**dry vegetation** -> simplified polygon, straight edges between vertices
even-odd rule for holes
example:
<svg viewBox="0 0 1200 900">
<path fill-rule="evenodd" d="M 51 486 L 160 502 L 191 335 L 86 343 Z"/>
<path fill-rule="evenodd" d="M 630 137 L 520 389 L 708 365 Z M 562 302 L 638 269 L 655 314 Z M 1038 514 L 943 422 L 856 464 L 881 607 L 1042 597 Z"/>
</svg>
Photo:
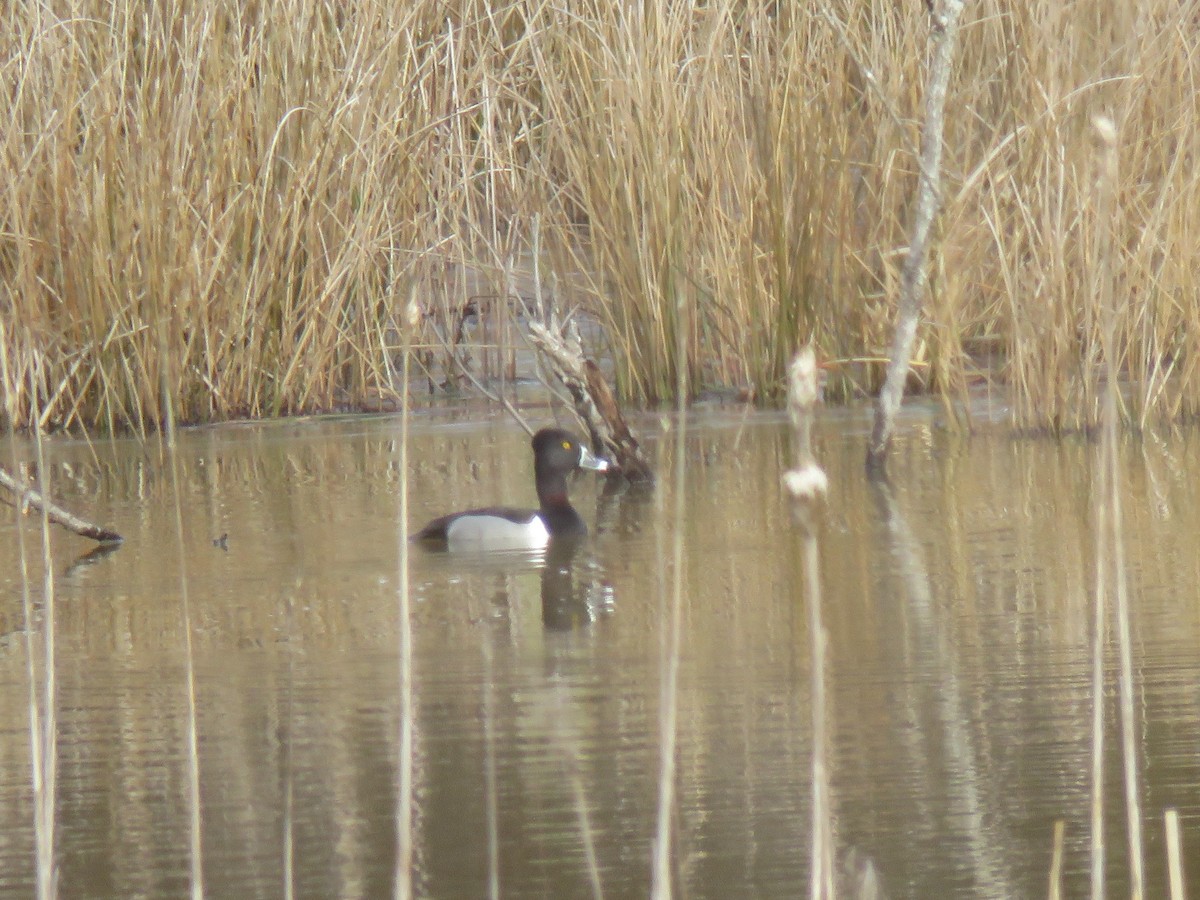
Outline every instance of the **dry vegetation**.
<svg viewBox="0 0 1200 900">
<path fill-rule="evenodd" d="M 762 399 L 778 395 L 790 352 L 811 334 L 829 361 L 834 394 L 875 389 L 879 366 L 854 362 L 886 351 L 914 172 L 928 21 L 921 2 L 647 4 L 504 2 L 227 2 L 119 4 L 51 1 L 14 7 L 0 33 L 5 109 L 0 158 L 0 343 L 15 426 L 29 425 L 37 408 L 48 427 L 154 428 L 169 394 L 182 421 L 327 409 L 394 391 L 403 309 L 414 294 L 427 314 L 416 344 L 439 345 L 470 293 L 508 293 L 507 268 L 528 260 L 535 217 L 540 223 L 540 267 L 561 297 L 582 298 L 607 328 L 624 394 L 648 402 L 673 394 L 683 347 L 691 386 L 752 387 Z M 1115 253 L 1119 284 L 1116 337 L 1132 420 L 1194 415 L 1200 395 L 1193 335 L 1200 333 L 1195 210 L 1200 208 L 1196 0 L 1040 0 L 1022 5 L 980 0 L 968 7 L 946 118 L 945 203 L 919 360 L 927 385 L 960 397 L 984 353 L 1003 360 L 1019 425 L 1065 430 L 1098 421 L 1098 319 L 1094 302 L 1091 115 L 1107 111 L 1121 134 Z"/>
</svg>

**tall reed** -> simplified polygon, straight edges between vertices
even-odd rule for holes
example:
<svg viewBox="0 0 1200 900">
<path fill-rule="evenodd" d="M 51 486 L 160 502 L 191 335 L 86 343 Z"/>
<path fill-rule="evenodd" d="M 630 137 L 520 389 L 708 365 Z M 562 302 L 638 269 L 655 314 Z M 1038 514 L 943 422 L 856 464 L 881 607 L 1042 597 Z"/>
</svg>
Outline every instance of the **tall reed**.
<svg viewBox="0 0 1200 900">
<path fill-rule="evenodd" d="M 1119 271 L 1114 259 L 1113 237 L 1114 223 L 1121 219 L 1114 195 L 1118 172 L 1117 151 L 1118 130 L 1111 119 L 1098 115 L 1093 122 L 1100 144 L 1100 164 L 1095 193 L 1097 229 L 1094 276 L 1099 306 L 1102 361 L 1106 378 L 1102 400 L 1102 431 L 1096 481 L 1096 572 L 1093 677 L 1093 718 L 1092 897 L 1104 896 L 1103 818 L 1102 814 L 1103 742 L 1103 654 L 1106 617 L 1112 620 L 1116 637 L 1118 660 L 1118 687 L 1131 896 L 1137 900 L 1144 896 L 1144 862 L 1135 709 L 1132 638 L 1123 534 L 1122 493 L 1118 459 L 1118 437 L 1115 287 Z"/>
<path fill-rule="evenodd" d="M 1131 896 L 1138 900 L 1144 895 L 1144 860 L 1142 834 L 1142 817 L 1137 749 L 1138 720 L 1135 714 L 1135 690 L 1133 670 L 1133 653 L 1122 510 L 1122 494 L 1117 445 L 1117 366 L 1115 360 L 1115 284 L 1119 272 L 1112 258 L 1112 222 L 1120 220 L 1115 208 L 1113 191 L 1117 181 L 1117 131 L 1111 119 L 1096 117 L 1094 124 L 1102 145 L 1097 207 L 1099 226 L 1096 273 L 1100 303 L 1102 349 L 1106 380 L 1103 399 L 1101 463 L 1105 470 L 1098 480 L 1104 493 L 1099 500 L 1106 508 L 1111 533 L 1108 542 L 1112 553 L 1097 558 L 1097 575 L 1111 578 L 1113 603 L 1111 613 L 1115 628 L 1119 664 L 1118 683 L 1129 863 L 1131 878 Z"/>
<path fill-rule="evenodd" d="M 54 897 L 58 895 L 58 867 L 56 862 L 58 741 L 57 712 L 58 702 L 56 636 L 56 605 L 55 572 L 51 548 L 49 510 L 44 504 L 39 519 L 43 612 L 41 627 L 42 635 L 42 667 L 41 722 L 43 730 L 39 744 L 42 755 L 40 784 L 35 782 L 37 861 L 37 880 L 39 896 Z M 35 459 L 38 470 L 38 488 L 43 497 L 51 496 L 48 480 L 49 467 L 42 435 L 38 431 L 35 435 Z"/>
<path fill-rule="evenodd" d="M 166 463 L 170 484 L 177 551 L 177 571 L 179 582 L 179 613 L 183 644 L 186 723 L 186 771 L 188 788 L 189 836 L 189 889 L 192 900 L 203 900 L 205 895 L 203 858 L 202 807 L 197 693 L 186 545 L 186 536 L 183 515 L 183 495 L 173 398 L 168 385 L 166 371 L 161 371 L 163 401 Z M 157 333 L 161 353 L 165 354 L 165 323 L 159 318 Z"/>
<path fill-rule="evenodd" d="M 676 787 L 678 732 L 678 683 L 683 651 L 683 619 L 685 566 L 684 547 L 687 460 L 686 441 L 688 432 L 684 404 L 688 392 L 687 367 L 681 366 L 675 369 L 676 418 L 673 439 L 673 500 L 670 557 L 670 593 L 662 592 L 661 619 L 662 637 L 660 667 L 661 677 L 659 715 L 660 734 L 657 809 L 652 862 L 651 897 L 655 900 L 669 900 L 674 894 L 672 872 L 673 850 L 678 840 L 671 827 L 676 815 Z M 676 314 L 682 327 L 674 333 L 677 353 L 682 353 L 686 338 L 689 313 L 685 292 L 681 290 L 675 297 Z M 660 565 L 666 565 L 668 557 L 660 552 Z M 667 581 L 660 570 L 660 587 Z"/>
<path fill-rule="evenodd" d="M 57 757 L 57 692 L 55 638 L 55 587 L 48 506 L 42 505 L 40 518 L 40 561 L 43 573 L 41 647 L 35 643 L 36 628 L 30 560 L 22 520 L 22 503 L 13 503 L 22 593 L 23 627 L 29 695 L 29 724 L 31 785 L 34 811 L 34 853 L 36 896 L 41 900 L 50 900 L 58 895 L 58 869 L 56 861 Z M 35 447 L 39 490 L 43 497 L 49 496 L 49 475 L 44 442 L 39 431 Z M 7 405 L 12 403 L 14 381 L 9 357 L 0 345 L 0 368 Z M 9 429 L 9 446 L 16 471 L 18 458 L 15 436 Z"/>
<path fill-rule="evenodd" d="M 1182 859 L 1182 840 L 1180 830 L 1178 810 L 1172 808 L 1165 811 L 1164 815 L 1168 862 L 1168 877 L 1171 900 L 1184 900 L 1185 893 L 1184 886 L 1185 882 Z"/>
<path fill-rule="evenodd" d="M 393 895 L 398 900 L 409 900 L 413 895 L 413 867 L 414 845 L 413 818 L 413 787 L 414 767 L 413 748 L 415 721 L 413 678 L 414 670 L 409 573 L 409 549 L 407 535 L 404 530 L 408 519 L 408 449 L 410 412 L 407 392 L 403 396 L 401 413 L 399 467 L 400 478 L 398 515 L 401 528 L 398 537 L 398 605 L 399 721 L 397 761 L 396 848 Z M 409 375 L 410 356 L 407 345 L 403 357 L 402 372 L 406 383 Z M 410 301 L 409 320 L 415 319 L 413 306 Z M 405 329 L 405 342 L 411 329 Z"/>
</svg>

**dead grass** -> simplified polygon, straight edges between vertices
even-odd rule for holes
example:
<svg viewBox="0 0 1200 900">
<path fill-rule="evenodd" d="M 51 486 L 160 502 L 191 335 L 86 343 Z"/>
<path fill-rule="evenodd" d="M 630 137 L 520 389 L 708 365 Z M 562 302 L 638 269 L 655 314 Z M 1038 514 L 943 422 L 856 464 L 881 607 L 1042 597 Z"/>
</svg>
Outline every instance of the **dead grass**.
<svg viewBox="0 0 1200 900">
<path fill-rule="evenodd" d="M 396 390 L 401 308 L 416 289 L 426 317 L 412 348 L 442 354 L 467 298 L 462 271 L 478 273 L 476 292 L 507 295 L 505 272 L 528 252 L 533 217 L 541 218 L 542 266 L 563 296 L 583 297 L 607 328 L 625 395 L 648 402 L 672 397 L 681 365 L 692 388 L 751 388 L 763 400 L 779 395 L 788 356 L 811 336 L 831 366 L 834 397 L 876 389 L 880 367 L 840 360 L 881 356 L 888 344 L 918 137 L 927 21 L 922 4 L 862 3 L 657 5 L 495 3 L 236 3 L 208 0 L 178 8 L 89 2 L 21 5 L 0 35 L 9 124 L 0 136 L 0 312 L 11 365 L 15 423 L 65 427 L 155 429 L 164 419 L 163 382 L 181 422 L 350 407 Z M 1200 373 L 1185 337 L 1200 328 L 1200 297 L 1193 273 L 1200 235 L 1190 224 L 1200 197 L 1195 0 L 1006 4 L 985 0 L 969 8 L 947 110 L 943 228 L 935 244 L 931 302 L 917 357 L 928 386 L 961 397 L 977 350 L 1003 350 L 1018 425 L 1064 431 L 1099 421 L 1098 314 L 1085 251 L 1092 239 L 1089 117 L 1108 112 L 1123 135 L 1116 199 L 1117 349 L 1133 422 L 1196 415 Z M 44 373 L 36 400 L 27 386 L 38 362 Z"/>
</svg>

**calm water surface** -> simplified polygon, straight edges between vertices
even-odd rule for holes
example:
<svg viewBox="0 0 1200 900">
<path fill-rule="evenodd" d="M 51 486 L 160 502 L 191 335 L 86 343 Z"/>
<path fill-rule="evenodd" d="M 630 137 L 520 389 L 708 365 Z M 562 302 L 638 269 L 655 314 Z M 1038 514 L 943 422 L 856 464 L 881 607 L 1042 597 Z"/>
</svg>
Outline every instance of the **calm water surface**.
<svg viewBox="0 0 1200 900">
<path fill-rule="evenodd" d="M 301 898 L 390 896 L 394 856 L 398 732 L 398 535 L 438 513 L 484 502 L 533 502 L 526 435 L 500 417 L 461 424 L 444 415 L 416 421 L 410 447 L 410 522 L 400 523 L 397 418 L 297 421 L 188 431 L 180 444 L 184 545 L 177 542 L 169 468 L 157 444 L 52 442 L 52 487 L 66 505 L 124 532 L 128 543 L 109 557 L 81 559 L 89 543 L 59 531 L 52 536 L 57 703 L 56 841 L 63 897 L 182 896 L 188 883 L 190 810 L 181 598 L 186 585 L 195 653 L 205 888 L 212 897 L 280 897 L 288 880 Z M 1066 819 L 1068 895 L 1086 890 L 1090 699 L 1089 634 L 1093 588 L 1092 447 L 985 435 L 960 442 L 914 417 L 896 450 L 890 491 L 863 480 L 865 413 L 825 411 L 817 439 L 832 486 L 821 538 L 824 619 L 829 633 L 831 762 L 838 857 L 871 858 L 890 897 L 1044 897 L 1055 818 Z M 510 897 L 647 896 L 656 806 L 664 598 L 670 597 L 671 477 L 656 495 L 603 496 L 601 480 L 588 473 L 572 489 L 594 537 L 570 559 L 460 559 L 414 551 L 416 882 L 423 897 L 486 897 L 491 883 Z M 690 419 L 687 448 L 675 866 L 684 897 L 793 897 L 806 890 L 810 783 L 809 646 L 796 541 L 778 485 L 790 455 L 787 429 L 777 416 L 708 413 Z M 1122 451 L 1150 896 L 1166 896 L 1162 810 L 1179 808 L 1193 893 L 1200 889 L 1200 467 L 1195 434 L 1131 443 Z M 16 526 L 10 513 L 0 523 L 0 895 L 29 897 L 35 875 L 27 646 Z M 1112 891 L 1126 885 L 1113 649 L 1109 654 L 1108 832 Z M 46 608 L 36 527 L 26 526 L 34 642 L 42 646 Z"/>
</svg>

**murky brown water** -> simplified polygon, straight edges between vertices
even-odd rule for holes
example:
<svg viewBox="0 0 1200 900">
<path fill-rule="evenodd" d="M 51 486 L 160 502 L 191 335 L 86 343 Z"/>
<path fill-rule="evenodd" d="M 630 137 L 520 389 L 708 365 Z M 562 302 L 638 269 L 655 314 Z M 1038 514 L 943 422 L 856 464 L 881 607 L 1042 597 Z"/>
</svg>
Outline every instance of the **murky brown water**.
<svg viewBox="0 0 1200 900">
<path fill-rule="evenodd" d="M 180 591 L 185 578 L 194 627 L 205 879 L 211 897 L 277 897 L 284 891 L 289 830 L 294 891 L 305 898 L 389 896 L 394 859 L 397 738 L 398 419 L 382 418 L 279 423 L 189 431 L 181 441 L 185 550 L 177 548 L 170 481 L 156 446 L 53 442 L 53 485 L 65 504 L 124 531 L 128 544 L 106 558 L 78 563 L 87 541 L 54 534 L 58 717 L 57 840 L 63 897 L 180 896 L 188 883 L 189 813 Z M 1044 897 L 1055 818 L 1066 818 L 1068 895 L 1086 886 L 1090 699 L 1088 654 L 1092 559 L 1089 446 L 982 436 L 963 444 L 913 419 L 896 451 L 891 494 L 871 487 L 861 475 L 866 414 L 823 412 L 818 452 L 830 475 L 831 499 L 821 544 L 829 652 L 837 848 L 872 858 L 891 897 Z M 492 880 L 507 897 L 575 896 L 646 897 L 658 773 L 660 653 L 672 505 L 669 477 L 657 497 L 600 498 L 599 481 L 588 474 L 573 489 L 595 538 L 564 566 L 415 554 L 412 562 L 416 695 L 416 863 L 422 896 L 486 897 Z M 809 648 L 795 544 L 779 489 L 789 438 L 777 416 L 695 415 L 688 442 L 683 655 L 679 686 L 678 871 L 685 897 L 794 897 L 806 890 L 809 812 Z M 1126 446 L 1127 514 L 1150 896 L 1166 896 L 1161 812 L 1179 807 L 1192 886 L 1200 876 L 1200 459 L 1193 434 Z M 16 533 L 10 514 L 0 520 L 0 894 L 27 897 L 33 884 L 34 811 L 30 785 L 29 692 Z M 506 421 L 459 425 L 443 417 L 417 421 L 411 445 L 411 526 L 439 512 L 490 501 L 533 501 L 526 436 Z M 1126 883 L 1114 682 L 1108 701 L 1110 889 Z M 30 572 L 42 616 L 40 562 Z"/>
</svg>

